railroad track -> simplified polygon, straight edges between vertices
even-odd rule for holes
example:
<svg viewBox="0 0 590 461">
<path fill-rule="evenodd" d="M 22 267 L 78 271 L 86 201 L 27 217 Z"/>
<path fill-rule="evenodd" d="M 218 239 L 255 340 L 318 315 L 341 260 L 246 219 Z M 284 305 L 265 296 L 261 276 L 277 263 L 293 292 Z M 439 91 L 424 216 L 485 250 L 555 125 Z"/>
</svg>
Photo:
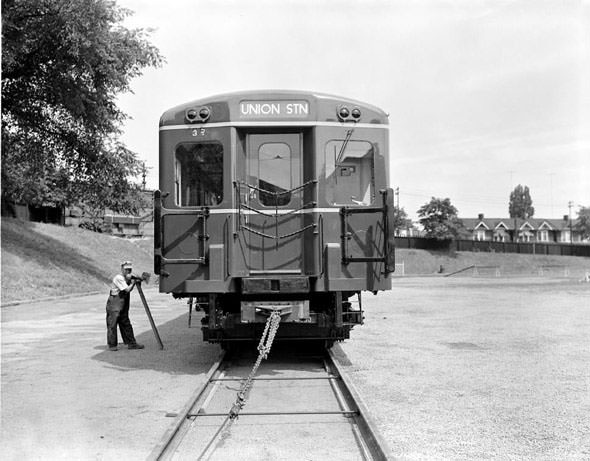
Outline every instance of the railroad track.
<svg viewBox="0 0 590 461">
<path fill-rule="evenodd" d="M 235 401 L 237 393 L 248 375 L 256 358 L 253 352 L 221 356 L 208 372 L 206 382 L 196 390 L 182 412 L 178 414 L 168 430 L 148 459 L 153 460 L 168 460 L 199 459 L 222 460 L 230 459 L 249 460 L 303 459 L 310 460 L 336 459 L 341 460 L 386 460 L 390 452 L 376 430 L 366 409 L 331 351 L 317 352 L 296 352 L 294 346 L 281 348 L 275 345 L 271 356 L 261 364 L 253 381 L 245 405 L 236 419 L 229 418 L 228 413 Z"/>
</svg>

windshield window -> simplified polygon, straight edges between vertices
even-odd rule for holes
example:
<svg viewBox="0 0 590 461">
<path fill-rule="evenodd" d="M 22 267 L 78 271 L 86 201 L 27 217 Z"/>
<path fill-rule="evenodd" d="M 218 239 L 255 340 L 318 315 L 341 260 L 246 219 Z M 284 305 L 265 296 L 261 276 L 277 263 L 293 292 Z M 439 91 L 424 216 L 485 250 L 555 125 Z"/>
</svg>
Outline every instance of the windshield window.
<svg viewBox="0 0 590 461">
<path fill-rule="evenodd" d="M 328 202 L 333 205 L 370 205 L 374 200 L 375 191 L 374 168 L 374 150 L 372 144 L 366 141 L 348 141 L 343 152 L 341 152 L 344 140 L 331 140 L 326 145 L 325 155 L 327 195 Z"/>
<path fill-rule="evenodd" d="M 179 145 L 176 150 L 175 167 L 175 190 L 176 204 L 182 206 L 208 206 L 220 204 L 223 197 L 223 146 L 219 143 L 188 143 Z"/>
<path fill-rule="evenodd" d="M 265 143 L 260 145 L 258 153 L 259 167 L 259 187 L 269 192 L 281 192 L 290 190 L 292 186 L 291 161 L 291 150 L 288 144 L 284 143 Z M 283 206 L 289 203 L 291 199 L 291 193 L 285 193 L 277 196 L 264 192 L 260 192 L 259 198 L 261 203 L 266 206 Z"/>
</svg>

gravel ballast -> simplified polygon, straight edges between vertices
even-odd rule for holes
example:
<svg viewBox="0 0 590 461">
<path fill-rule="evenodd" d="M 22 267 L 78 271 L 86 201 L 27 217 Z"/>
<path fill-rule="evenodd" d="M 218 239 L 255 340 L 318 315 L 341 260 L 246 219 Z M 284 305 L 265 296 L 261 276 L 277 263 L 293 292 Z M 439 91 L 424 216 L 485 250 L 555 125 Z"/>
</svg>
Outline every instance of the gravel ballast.
<svg viewBox="0 0 590 461">
<path fill-rule="evenodd" d="M 590 459 L 590 284 L 570 280 L 481 278 L 455 278 L 396 279 L 392 293 L 378 296 L 365 295 L 366 324 L 352 332 L 351 340 L 342 344 L 348 370 L 375 418 L 395 457 L 403 459 Z"/>
</svg>

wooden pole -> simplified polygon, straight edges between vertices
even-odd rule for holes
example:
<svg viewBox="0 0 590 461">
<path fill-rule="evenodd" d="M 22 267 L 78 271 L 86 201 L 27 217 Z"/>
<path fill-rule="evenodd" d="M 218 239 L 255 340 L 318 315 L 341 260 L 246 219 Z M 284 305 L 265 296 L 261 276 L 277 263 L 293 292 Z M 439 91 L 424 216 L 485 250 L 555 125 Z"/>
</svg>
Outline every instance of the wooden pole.
<svg viewBox="0 0 590 461">
<path fill-rule="evenodd" d="M 159 344 L 160 350 L 164 350 L 164 347 L 153 319 L 144 294 L 141 286 L 141 282 L 138 281 L 136 284 L 138 291 L 142 301 L 151 326 L 153 332 Z"/>
</svg>

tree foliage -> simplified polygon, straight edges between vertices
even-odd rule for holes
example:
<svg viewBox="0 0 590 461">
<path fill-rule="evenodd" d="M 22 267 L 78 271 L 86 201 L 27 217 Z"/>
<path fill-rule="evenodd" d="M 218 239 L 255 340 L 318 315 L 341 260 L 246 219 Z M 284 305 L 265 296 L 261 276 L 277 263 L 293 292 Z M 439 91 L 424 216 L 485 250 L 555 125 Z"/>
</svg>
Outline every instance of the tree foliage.
<svg viewBox="0 0 590 461">
<path fill-rule="evenodd" d="M 445 240 L 459 238 L 464 236 L 465 230 L 462 222 L 458 217 L 458 211 L 451 203 L 449 198 L 444 199 L 432 197 L 430 201 L 422 206 L 417 212 L 419 217 L 419 221 L 423 227 L 427 237 L 434 238 L 438 240 Z"/>
<path fill-rule="evenodd" d="M 115 2 L 104 0 L 8 0 L 2 2 L 2 193 L 4 198 L 32 204 L 67 205 L 93 201 L 116 211 L 126 212 L 135 211 L 138 203 L 129 199 L 137 196 L 138 188 L 130 181 L 140 173 L 141 165 L 136 154 L 127 149 L 118 139 L 125 115 L 116 105 L 117 95 L 130 90 L 130 81 L 148 67 L 161 65 L 162 59 L 158 50 L 147 41 L 149 30 L 124 28 L 122 22 L 131 12 L 116 6 Z"/>
<path fill-rule="evenodd" d="M 528 186 L 523 186 L 519 184 L 515 188 L 510 194 L 509 205 L 509 214 L 510 218 L 518 218 L 527 219 L 533 217 L 535 210 L 532 204 L 533 204 Z"/>
<path fill-rule="evenodd" d="M 409 220 L 406 212 L 403 207 L 398 207 L 396 204 L 393 211 L 393 222 L 394 226 L 395 234 L 398 235 L 400 230 L 408 228 L 412 226 L 411 220 Z"/>
<path fill-rule="evenodd" d="M 576 229 L 580 230 L 582 235 L 582 239 L 590 239 L 590 207 L 579 206 L 578 215 L 578 221 L 576 224 Z"/>
</svg>

